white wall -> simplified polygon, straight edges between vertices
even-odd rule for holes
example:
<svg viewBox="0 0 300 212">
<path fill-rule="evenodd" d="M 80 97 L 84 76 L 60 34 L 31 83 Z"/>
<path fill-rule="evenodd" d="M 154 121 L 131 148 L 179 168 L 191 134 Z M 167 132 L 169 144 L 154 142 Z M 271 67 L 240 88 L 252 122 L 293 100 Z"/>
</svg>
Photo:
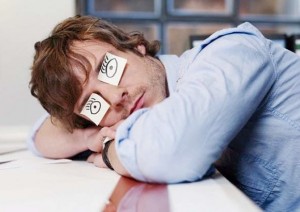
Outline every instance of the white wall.
<svg viewBox="0 0 300 212">
<path fill-rule="evenodd" d="M 38 117 L 43 114 L 43 110 L 37 101 L 31 95 L 28 87 L 28 83 L 30 79 L 30 68 L 32 63 L 34 52 L 34 43 L 46 37 L 57 23 L 68 17 L 75 15 L 75 0 L 0 0 L 0 141 L 8 139 L 12 136 L 23 136 Z"/>
</svg>

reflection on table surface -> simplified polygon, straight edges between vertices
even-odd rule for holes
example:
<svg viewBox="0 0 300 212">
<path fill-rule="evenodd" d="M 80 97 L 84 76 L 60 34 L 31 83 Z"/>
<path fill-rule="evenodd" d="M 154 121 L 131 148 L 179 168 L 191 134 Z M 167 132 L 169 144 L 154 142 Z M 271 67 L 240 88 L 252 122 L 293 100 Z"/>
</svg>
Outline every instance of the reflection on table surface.
<svg viewBox="0 0 300 212">
<path fill-rule="evenodd" d="M 222 212 L 226 211 L 235 212 L 260 212 L 262 210 L 218 172 L 217 172 L 212 176 L 197 182 L 187 183 L 169 184 L 171 185 L 145 183 L 139 182 L 128 178 L 122 177 L 119 180 L 109 199 L 104 206 L 101 211 L 108 212 L 121 212 L 125 211 L 134 212 L 162 212 L 201 211 L 205 211 Z"/>
<path fill-rule="evenodd" d="M 191 183 L 182 183 L 166 185 L 160 184 L 151 184 L 143 183 L 127 178 L 121 177 L 114 172 L 107 169 L 100 169 L 84 161 L 74 161 L 65 159 L 55 160 L 37 157 L 26 151 L 10 151 L 13 149 L 5 149 L 10 150 L 0 155 L 0 163 L 3 162 L 0 166 L 0 211 L 36 211 L 51 212 L 55 211 L 74 212 L 114 211 L 145 212 L 149 211 L 158 212 L 205 211 L 222 212 L 226 211 L 235 212 L 254 212 L 261 211 L 254 203 L 219 173 L 215 173 L 212 177 Z"/>
<path fill-rule="evenodd" d="M 125 177 L 121 177 L 108 201 L 103 209 L 103 212 L 124 211 L 144 211 L 142 212 L 151 211 L 159 212 L 161 211 L 166 212 L 170 211 L 168 192 L 167 185 L 161 184 L 152 184 L 139 182 Z"/>
</svg>

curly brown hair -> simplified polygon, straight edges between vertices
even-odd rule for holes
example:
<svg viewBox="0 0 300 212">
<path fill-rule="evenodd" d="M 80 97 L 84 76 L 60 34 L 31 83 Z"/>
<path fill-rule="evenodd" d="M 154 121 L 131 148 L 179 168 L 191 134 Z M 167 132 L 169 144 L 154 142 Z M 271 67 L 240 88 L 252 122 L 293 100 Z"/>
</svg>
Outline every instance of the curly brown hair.
<svg viewBox="0 0 300 212">
<path fill-rule="evenodd" d="M 81 84 L 74 72 L 74 66 L 84 73 L 87 81 L 91 66 L 85 57 L 73 51 L 72 46 L 74 41 L 78 41 L 97 40 L 108 43 L 112 45 L 119 50 L 124 51 L 131 51 L 142 56 L 135 48 L 139 45 L 144 45 L 146 49 L 146 54 L 154 57 L 159 50 L 160 46 L 158 41 L 154 41 L 150 42 L 145 39 L 142 33 L 138 32 L 127 33 L 112 24 L 98 18 L 89 16 L 77 16 L 69 18 L 58 24 L 53 30 L 49 37 L 35 44 L 35 54 L 33 62 L 30 84 L 31 94 L 38 99 L 43 107 L 51 116 L 57 118 L 70 132 L 75 128 L 81 128 L 89 126 L 90 122 L 86 121 L 74 113 L 74 108 L 77 101 L 82 92 Z"/>
</svg>

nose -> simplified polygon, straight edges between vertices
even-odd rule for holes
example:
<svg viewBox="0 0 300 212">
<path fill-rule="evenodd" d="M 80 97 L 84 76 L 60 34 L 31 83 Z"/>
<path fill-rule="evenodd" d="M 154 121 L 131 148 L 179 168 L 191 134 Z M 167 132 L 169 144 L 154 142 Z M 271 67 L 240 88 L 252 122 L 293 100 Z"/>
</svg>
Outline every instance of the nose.
<svg viewBox="0 0 300 212">
<path fill-rule="evenodd" d="M 127 89 L 123 87 L 119 87 L 111 85 L 107 85 L 105 90 L 102 94 L 105 99 L 110 103 L 111 107 L 117 107 L 123 105 L 125 101 L 126 101 L 128 97 L 128 93 Z"/>
</svg>

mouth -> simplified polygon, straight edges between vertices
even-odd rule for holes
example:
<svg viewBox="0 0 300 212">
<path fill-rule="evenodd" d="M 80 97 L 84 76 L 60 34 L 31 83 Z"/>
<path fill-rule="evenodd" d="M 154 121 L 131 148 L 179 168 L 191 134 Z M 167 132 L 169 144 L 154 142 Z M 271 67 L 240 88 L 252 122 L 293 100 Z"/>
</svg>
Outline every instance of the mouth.
<svg viewBox="0 0 300 212">
<path fill-rule="evenodd" d="M 142 95 L 137 98 L 132 107 L 130 111 L 130 115 L 131 114 L 137 110 L 142 108 L 144 104 L 144 93 L 142 93 Z"/>
</svg>

